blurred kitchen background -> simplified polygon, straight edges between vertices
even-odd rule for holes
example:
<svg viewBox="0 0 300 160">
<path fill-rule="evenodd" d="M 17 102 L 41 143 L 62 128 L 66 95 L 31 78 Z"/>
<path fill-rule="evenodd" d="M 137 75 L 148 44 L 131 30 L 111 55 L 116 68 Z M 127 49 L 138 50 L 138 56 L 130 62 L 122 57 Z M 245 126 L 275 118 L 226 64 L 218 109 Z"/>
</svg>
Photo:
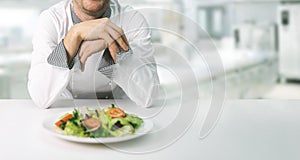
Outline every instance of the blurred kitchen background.
<svg viewBox="0 0 300 160">
<path fill-rule="evenodd" d="M 226 98 L 232 99 L 251 98 L 300 99 L 300 1 L 282 0 L 164 0 L 120 0 L 121 3 L 132 5 L 135 9 L 151 7 L 160 8 L 171 10 L 190 18 L 208 33 L 213 40 L 221 56 L 225 71 L 225 75 L 216 74 L 212 73 L 213 81 L 218 81 L 218 79 L 226 78 Z M 30 98 L 27 91 L 27 76 L 30 65 L 30 61 L 32 48 L 31 40 L 39 14 L 46 9 L 60 0 L 46 0 L 42 1 L 34 0 L 0 0 L 0 99 Z M 197 34 L 197 28 L 193 28 L 181 17 L 171 14 L 162 15 L 155 12 L 148 13 L 147 17 L 152 23 L 156 22 L 158 26 L 166 23 L 173 26 L 178 33 L 187 33 L 194 31 L 192 35 L 195 43 L 202 38 L 201 33 Z M 211 84 L 209 76 L 202 75 L 208 72 L 196 72 L 197 78 L 200 85 L 200 97 L 207 97 L 211 96 Z M 153 42 L 173 46 L 182 44 L 174 38 L 159 32 L 153 32 Z M 159 72 L 162 84 L 171 90 L 176 87 L 172 86 L 172 79 L 166 74 L 164 74 L 163 68 L 159 68 Z M 184 53 L 188 55 L 191 52 L 188 47 L 182 46 Z M 191 57 L 191 63 L 197 63 L 197 59 Z M 156 55 L 159 60 L 163 55 Z M 194 65 L 201 71 L 201 66 Z M 161 54 L 168 51 L 162 49 Z"/>
</svg>

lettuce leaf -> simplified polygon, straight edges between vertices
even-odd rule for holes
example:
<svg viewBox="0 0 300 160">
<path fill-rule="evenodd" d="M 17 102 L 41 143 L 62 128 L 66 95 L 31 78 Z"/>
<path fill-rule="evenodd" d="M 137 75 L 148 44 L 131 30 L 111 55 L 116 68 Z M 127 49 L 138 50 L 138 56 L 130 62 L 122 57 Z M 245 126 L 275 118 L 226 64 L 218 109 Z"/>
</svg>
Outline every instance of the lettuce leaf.
<svg viewBox="0 0 300 160">
<path fill-rule="evenodd" d="M 66 123 L 65 129 L 65 131 L 64 129 L 66 135 L 71 135 L 81 137 L 85 137 L 87 136 L 84 131 L 84 129 L 74 124 L 73 122 L 69 121 Z"/>
<path fill-rule="evenodd" d="M 135 115 L 131 114 L 127 114 L 125 118 L 124 119 L 130 123 L 134 128 L 134 129 L 138 129 L 141 125 L 143 122 L 143 120 L 139 117 Z"/>
<path fill-rule="evenodd" d="M 135 133 L 134 132 L 134 128 L 130 125 L 124 125 L 124 126 L 114 131 L 110 131 L 110 134 L 114 136 L 115 137 L 120 137 L 126 135 Z"/>
<path fill-rule="evenodd" d="M 114 125 L 118 122 L 120 122 L 120 124 L 124 126 L 124 125 L 128 125 L 129 123 L 126 119 L 122 118 L 113 118 L 115 119 L 111 119 L 108 124 L 108 128 L 111 129 L 112 129 L 113 125 Z"/>
</svg>

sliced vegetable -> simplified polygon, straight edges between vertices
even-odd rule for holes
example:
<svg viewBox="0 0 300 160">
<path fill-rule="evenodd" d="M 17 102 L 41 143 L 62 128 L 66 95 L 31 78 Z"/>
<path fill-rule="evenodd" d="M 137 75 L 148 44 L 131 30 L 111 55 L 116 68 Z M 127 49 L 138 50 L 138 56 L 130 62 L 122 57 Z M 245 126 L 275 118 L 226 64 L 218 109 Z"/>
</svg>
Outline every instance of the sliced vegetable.
<svg viewBox="0 0 300 160">
<path fill-rule="evenodd" d="M 114 108 L 109 109 L 108 114 L 109 114 L 111 118 L 118 118 L 125 117 L 125 113 L 122 109 L 114 107 Z"/>
<path fill-rule="evenodd" d="M 56 126 L 61 128 L 61 124 L 62 125 L 68 121 L 69 119 L 73 118 L 73 114 L 67 114 L 60 119 L 60 120 L 55 123 Z"/>
<path fill-rule="evenodd" d="M 83 120 L 83 122 L 82 122 L 84 126 L 88 127 L 88 129 L 94 129 L 92 130 L 99 128 L 101 125 L 101 123 L 99 119 L 95 118 L 90 118 Z"/>
</svg>

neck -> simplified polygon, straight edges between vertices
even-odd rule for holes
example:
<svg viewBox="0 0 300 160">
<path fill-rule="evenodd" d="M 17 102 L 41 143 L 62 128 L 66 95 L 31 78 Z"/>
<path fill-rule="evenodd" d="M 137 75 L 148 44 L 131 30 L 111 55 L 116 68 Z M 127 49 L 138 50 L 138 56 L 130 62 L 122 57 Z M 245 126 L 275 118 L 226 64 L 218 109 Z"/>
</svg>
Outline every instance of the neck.
<svg viewBox="0 0 300 160">
<path fill-rule="evenodd" d="M 82 22 L 85 21 L 87 21 L 99 18 L 100 17 L 103 15 L 104 15 L 104 14 L 109 6 L 109 5 L 104 6 L 103 9 L 102 8 L 99 12 L 95 13 L 90 13 L 90 12 L 88 13 L 83 10 L 76 2 L 77 1 L 73 1 L 73 8 L 76 15 Z"/>
</svg>

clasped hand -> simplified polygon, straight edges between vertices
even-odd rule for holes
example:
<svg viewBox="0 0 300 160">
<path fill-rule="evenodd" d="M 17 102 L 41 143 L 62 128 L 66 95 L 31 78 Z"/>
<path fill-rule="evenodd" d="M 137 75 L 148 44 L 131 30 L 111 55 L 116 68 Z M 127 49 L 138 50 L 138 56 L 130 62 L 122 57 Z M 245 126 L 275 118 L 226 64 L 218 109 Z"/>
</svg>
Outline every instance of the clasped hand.
<svg viewBox="0 0 300 160">
<path fill-rule="evenodd" d="M 114 62 L 116 63 L 116 55 L 120 52 L 119 49 L 120 46 L 123 50 L 128 51 L 129 47 L 129 44 L 124 32 L 122 28 L 119 27 L 113 23 L 107 18 L 101 18 L 103 19 L 92 20 L 83 22 L 78 24 L 77 29 L 80 33 L 80 37 L 82 41 L 81 47 L 79 52 L 82 69 L 84 72 L 85 66 L 85 64 L 88 58 L 93 54 L 108 48 L 112 57 Z"/>
</svg>

